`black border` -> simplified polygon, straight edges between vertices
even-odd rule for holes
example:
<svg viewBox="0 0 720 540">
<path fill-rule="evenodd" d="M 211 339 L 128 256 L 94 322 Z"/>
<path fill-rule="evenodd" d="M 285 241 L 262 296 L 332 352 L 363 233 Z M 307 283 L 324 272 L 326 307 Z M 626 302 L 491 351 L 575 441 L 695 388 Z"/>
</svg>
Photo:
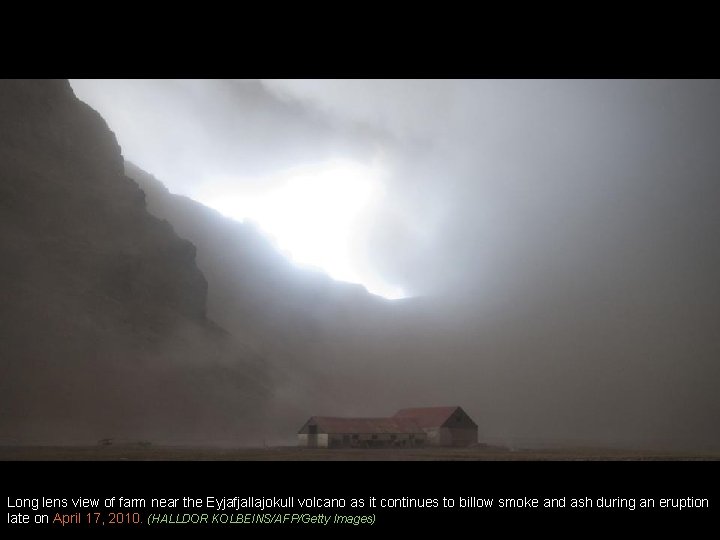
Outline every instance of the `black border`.
<svg viewBox="0 0 720 540">
<path fill-rule="evenodd" d="M 667 532 L 674 529 L 690 537 L 703 530 L 712 530 L 720 514 L 719 462 L 535 462 L 98 462 L 0 462 L 0 472 L 4 480 L 2 501 L 5 506 L 8 497 L 135 497 L 280 496 L 353 498 L 435 498 L 450 497 L 521 498 L 561 498 L 580 497 L 667 498 L 704 497 L 710 500 L 709 509 L 660 510 L 598 509 L 585 510 L 532 508 L 511 510 L 489 509 L 343 509 L 342 514 L 375 513 L 376 523 L 372 526 L 330 525 L 321 529 L 337 534 L 338 530 L 367 534 L 384 532 L 425 533 L 431 530 L 450 532 L 486 533 L 499 527 L 507 533 L 533 531 L 537 534 L 564 531 L 583 537 L 589 530 L 623 533 L 628 526 L 643 531 Z M 304 525 L 131 525 L 102 527 L 82 525 L 5 525 L 13 534 L 25 529 L 74 532 L 81 530 L 162 533 L 202 529 L 233 534 L 303 531 L 312 533 L 318 526 Z M 311 513 L 330 513 L 330 510 L 316 509 Z M 182 508 L 170 513 L 192 512 Z M 139 510 L 145 519 L 147 510 Z"/>
<path fill-rule="evenodd" d="M 377 24 L 345 32 L 342 27 L 318 32 L 312 27 L 290 33 L 264 20 L 247 19 L 234 31 L 201 23 L 168 33 L 172 21 L 156 26 L 138 14 L 133 26 L 121 20 L 119 28 L 98 22 L 80 29 L 62 28 L 43 36 L 44 28 L 31 33 L 25 24 L 3 37 L 3 77 L 81 78 L 86 77 L 204 77 L 482 78 L 720 78 L 720 64 L 713 53 L 712 34 L 698 22 L 657 25 L 649 19 L 637 26 L 620 30 L 612 24 L 590 29 L 587 18 L 566 23 L 562 33 L 538 20 L 536 30 L 528 33 L 512 19 L 471 19 L 464 24 L 418 25 L 409 17 L 402 32 Z M 710 511 L 578 513 L 537 512 L 515 513 L 396 512 L 383 514 L 372 531 L 427 532 L 433 528 L 450 535 L 512 534 L 520 529 L 542 535 L 562 533 L 583 537 L 588 531 L 626 534 L 630 527 L 643 531 L 679 532 L 692 536 L 717 523 L 720 500 L 720 464 L 716 462 L 632 462 L 319 462 L 140 462 L 0 462 L 4 506 L 8 497 L 132 495 L 137 497 L 230 494 L 253 492 L 311 494 L 340 497 L 363 496 L 464 496 L 484 493 L 489 497 L 581 495 L 668 497 L 705 496 L 711 499 Z M 23 528 L 6 526 L 14 536 Z"/>
</svg>

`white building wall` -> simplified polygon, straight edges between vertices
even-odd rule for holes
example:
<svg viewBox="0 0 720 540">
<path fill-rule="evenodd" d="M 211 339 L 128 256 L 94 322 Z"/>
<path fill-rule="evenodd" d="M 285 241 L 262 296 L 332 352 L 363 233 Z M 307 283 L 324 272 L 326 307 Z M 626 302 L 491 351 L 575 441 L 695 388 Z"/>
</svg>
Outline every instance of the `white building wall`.
<svg viewBox="0 0 720 540">
<path fill-rule="evenodd" d="M 328 448 L 328 434 L 316 434 L 308 435 L 310 434 L 298 433 L 298 446 L 314 448 Z"/>
</svg>

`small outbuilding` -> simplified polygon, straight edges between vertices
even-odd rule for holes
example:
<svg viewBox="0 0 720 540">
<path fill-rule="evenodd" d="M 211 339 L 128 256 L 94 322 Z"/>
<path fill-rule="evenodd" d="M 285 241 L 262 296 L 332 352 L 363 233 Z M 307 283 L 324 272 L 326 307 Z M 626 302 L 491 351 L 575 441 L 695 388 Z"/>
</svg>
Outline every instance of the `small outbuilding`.
<svg viewBox="0 0 720 540">
<path fill-rule="evenodd" d="M 352 418 L 313 416 L 302 427 L 298 432 L 298 444 L 305 447 L 316 448 L 372 448 L 436 446 L 467 446 L 477 443 L 478 435 L 478 426 L 460 406 L 401 409 L 391 418 Z"/>
</svg>

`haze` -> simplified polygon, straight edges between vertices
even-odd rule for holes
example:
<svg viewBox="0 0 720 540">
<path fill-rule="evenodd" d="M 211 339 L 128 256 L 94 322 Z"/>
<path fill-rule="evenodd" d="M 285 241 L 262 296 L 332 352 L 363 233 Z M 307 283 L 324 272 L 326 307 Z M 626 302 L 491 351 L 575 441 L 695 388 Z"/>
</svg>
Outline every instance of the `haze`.
<svg viewBox="0 0 720 540">
<path fill-rule="evenodd" d="M 359 283 L 380 297 L 399 298 L 385 331 L 360 309 L 352 335 L 327 332 L 306 360 L 322 375 L 339 381 L 322 404 L 333 412 L 369 416 L 408 406 L 458 403 L 481 421 L 481 431 L 492 440 L 560 440 L 698 448 L 719 446 L 720 318 L 720 205 L 720 82 L 709 80 L 159 80 L 72 80 L 77 96 L 99 111 L 118 138 L 124 157 L 162 181 L 171 192 L 188 196 L 238 220 L 253 220 L 295 264 L 319 268 L 335 279 Z M 297 418 L 317 413 L 318 402 L 298 410 Z"/>
</svg>

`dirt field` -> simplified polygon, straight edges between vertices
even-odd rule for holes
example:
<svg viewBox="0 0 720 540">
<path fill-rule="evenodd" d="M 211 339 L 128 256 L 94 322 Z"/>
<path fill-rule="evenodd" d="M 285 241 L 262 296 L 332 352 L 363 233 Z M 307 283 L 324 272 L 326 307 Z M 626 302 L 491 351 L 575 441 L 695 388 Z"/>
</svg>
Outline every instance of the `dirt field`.
<svg viewBox="0 0 720 540">
<path fill-rule="evenodd" d="M 510 450 L 496 447 L 400 449 L 310 449 L 294 447 L 245 448 L 221 448 L 203 447 L 110 445 L 106 446 L 68 446 L 0 447 L 0 460 L 7 461 L 75 461 L 129 460 L 152 461 L 237 461 L 409 461 L 622 461 L 673 461 L 720 460 L 720 452 L 698 453 L 631 451 L 604 449 L 594 449 Z"/>
</svg>

